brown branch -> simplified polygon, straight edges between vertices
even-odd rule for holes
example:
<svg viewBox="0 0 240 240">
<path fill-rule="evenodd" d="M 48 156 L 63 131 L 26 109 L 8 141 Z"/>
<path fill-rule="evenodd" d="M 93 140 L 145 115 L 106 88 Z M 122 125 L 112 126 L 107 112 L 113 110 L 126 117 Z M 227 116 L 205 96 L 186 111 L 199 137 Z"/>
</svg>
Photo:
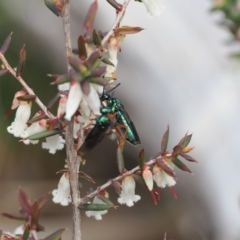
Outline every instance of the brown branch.
<svg viewBox="0 0 240 240">
<path fill-rule="evenodd" d="M 81 218 L 80 211 L 78 207 L 80 200 L 80 193 L 78 184 L 77 153 L 74 147 L 73 130 L 73 126 L 74 122 L 72 117 L 72 119 L 67 125 L 65 129 L 66 134 L 65 138 L 66 142 L 66 149 L 67 161 L 69 169 L 69 180 L 70 184 L 71 194 L 73 209 L 73 225 L 72 240 L 81 240 Z M 70 4 L 69 0 L 64 0 L 63 5 L 62 19 L 63 23 L 63 28 L 65 40 L 65 47 L 66 59 L 72 55 L 71 35 L 70 32 Z M 71 66 L 67 63 L 68 73 L 71 69 Z"/>
<path fill-rule="evenodd" d="M 125 2 L 123 3 L 121 11 L 118 12 L 116 19 L 112 27 L 112 28 L 106 35 L 103 39 L 102 42 L 102 47 L 114 33 L 114 29 L 118 27 L 120 23 L 123 18 L 127 7 L 131 0 L 125 0 Z"/>
<path fill-rule="evenodd" d="M 100 186 L 94 191 L 87 195 L 82 199 L 81 198 L 80 206 L 84 201 L 84 199 L 91 198 L 92 198 L 98 194 L 101 190 L 103 190 L 112 185 L 112 181 L 118 181 L 122 179 L 127 176 L 131 175 L 141 169 L 138 165 L 137 167 L 136 167 L 129 171 L 124 172 L 124 174 L 122 174 L 113 179 L 112 179 L 108 181 L 104 184 Z M 144 164 L 151 166 L 149 165 L 152 165 L 156 163 L 156 159 L 153 159 L 149 161 Z"/>
<path fill-rule="evenodd" d="M 47 108 L 41 101 L 34 92 L 28 85 L 21 76 L 16 76 L 16 72 L 10 65 L 3 54 L 0 51 L 0 59 L 5 68 L 15 77 L 18 81 L 26 90 L 30 95 L 35 95 L 36 97 L 35 101 L 38 105 L 44 112 L 50 119 L 56 118 Z"/>
</svg>

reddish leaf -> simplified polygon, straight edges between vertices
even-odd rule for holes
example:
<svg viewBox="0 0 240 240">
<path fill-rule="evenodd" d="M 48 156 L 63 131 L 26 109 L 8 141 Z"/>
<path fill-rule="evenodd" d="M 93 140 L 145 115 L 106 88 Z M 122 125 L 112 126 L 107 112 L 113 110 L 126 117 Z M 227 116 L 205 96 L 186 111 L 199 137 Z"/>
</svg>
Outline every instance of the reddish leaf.
<svg viewBox="0 0 240 240">
<path fill-rule="evenodd" d="M 84 23 L 84 27 L 86 31 L 87 32 L 92 28 L 95 17 L 97 12 L 98 6 L 97 0 L 95 0 L 91 5 L 89 9 Z"/>
<path fill-rule="evenodd" d="M 6 39 L 3 44 L 0 50 L 1 53 L 4 54 L 5 54 L 5 53 L 8 49 L 11 42 L 12 37 L 12 33 L 14 32 L 10 33 L 10 34 Z"/>
<path fill-rule="evenodd" d="M 31 221 L 31 226 L 30 226 L 32 230 L 36 230 L 38 225 L 39 212 L 39 208 L 38 203 L 36 200 L 32 206 L 32 210 Z"/>
<path fill-rule="evenodd" d="M 1 215 L 5 217 L 13 220 L 26 221 L 26 217 L 18 215 L 6 213 L 1 213 Z"/>
<path fill-rule="evenodd" d="M 161 147 L 161 155 L 162 155 L 166 152 L 168 144 L 169 136 L 169 126 L 168 124 L 167 129 L 162 138 Z"/>
<path fill-rule="evenodd" d="M 176 157 L 174 157 L 172 161 L 178 168 L 182 170 L 187 172 L 192 173 L 190 169 L 180 160 Z"/>
<path fill-rule="evenodd" d="M 38 121 L 39 121 L 45 118 L 46 116 L 43 112 L 41 115 L 34 117 L 26 123 L 30 124 Z"/>
<path fill-rule="evenodd" d="M 122 27 L 119 27 L 115 29 L 114 30 L 115 34 L 118 35 L 133 34 L 137 33 L 143 30 L 143 28 L 139 27 L 124 26 L 120 26 Z"/>
<path fill-rule="evenodd" d="M 21 187 L 19 190 L 19 193 L 18 198 L 20 205 L 26 214 L 27 213 L 29 215 L 31 215 L 31 206 L 29 202 L 29 200 L 26 193 L 25 192 Z"/>
<path fill-rule="evenodd" d="M 78 175 L 82 178 L 83 178 L 88 181 L 92 183 L 96 183 L 95 182 L 92 177 L 82 171 L 78 173 L 80 174 Z"/>
<path fill-rule="evenodd" d="M 97 47 L 101 47 L 101 42 L 102 40 L 98 32 L 94 29 L 93 32 L 93 37 L 92 35 L 94 45 Z"/>
<path fill-rule="evenodd" d="M 23 240 L 28 240 L 28 239 L 30 232 L 30 227 L 28 223 L 25 227 L 23 235 Z"/>
<path fill-rule="evenodd" d="M 38 198 L 38 200 L 37 201 L 39 210 L 41 210 L 43 208 L 46 203 L 48 199 L 48 195 L 50 194 L 46 193 L 42 195 Z"/>
<path fill-rule="evenodd" d="M 26 59 L 26 53 L 25 44 L 20 51 L 19 56 L 18 64 L 17 67 L 16 74 L 17 78 L 19 75 L 20 77 L 22 73 L 25 65 Z"/>
<path fill-rule="evenodd" d="M 180 156 L 184 158 L 186 160 L 192 162 L 196 162 L 197 164 L 197 161 L 193 158 L 187 154 L 183 153 L 181 153 Z"/>
<path fill-rule="evenodd" d="M 170 176 L 175 178 L 176 176 L 172 169 L 166 164 L 165 160 L 160 157 L 161 158 L 157 158 L 156 161 L 156 162 L 160 168 Z"/>
<path fill-rule="evenodd" d="M 82 80 L 80 84 L 81 86 L 82 91 L 85 95 L 89 95 L 90 91 L 90 85 L 88 81 L 84 80 L 83 81 Z"/>
<path fill-rule="evenodd" d="M 91 70 L 90 76 L 93 77 L 100 77 L 105 74 L 106 70 L 106 66 L 102 66 L 96 69 Z"/>
<path fill-rule="evenodd" d="M 180 145 L 176 145 L 173 149 L 172 156 L 176 156 L 179 155 L 182 151 L 183 147 Z"/>
<path fill-rule="evenodd" d="M 24 95 L 17 97 L 17 100 L 21 101 L 25 101 L 30 102 L 28 101 L 33 101 L 37 98 L 36 97 L 35 95 L 25 94 L 27 95 Z"/>
<path fill-rule="evenodd" d="M 79 58 L 83 61 L 85 61 L 87 58 L 87 52 L 85 44 L 85 40 L 83 36 L 81 34 L 78 39 L 78 52 Z"/>
<path fill-rule="evenodd" d="M 62 16 L 63 6 L 64 2 L 63 1 L 65 0 L 44 0 L 45 2 L 45 4 L 49 9 L 50 10 L 57 16 Z"/>
</svg>

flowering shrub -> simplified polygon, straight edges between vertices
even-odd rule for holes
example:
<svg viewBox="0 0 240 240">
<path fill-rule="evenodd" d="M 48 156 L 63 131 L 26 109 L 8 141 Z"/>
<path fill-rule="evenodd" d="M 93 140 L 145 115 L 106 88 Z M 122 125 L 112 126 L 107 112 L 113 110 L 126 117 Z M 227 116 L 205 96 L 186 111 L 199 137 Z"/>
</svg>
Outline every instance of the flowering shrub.
<svg viewBox="0 0 240 240">
<path fill-rule="evenodd" d="M 14 122 L 7 128 L 8 132 L 21 139 L 24 144 L 38 144 L 43 138 L 42 148 L 48 150 L 52 154 L 66 147 L 66 161 L 57 189 L 52 191 L 52 201 L 63 206 L 73 204 L 73 239 L 81 240 L 80 217 L 80 210 L 84 210 L 88 217 L 93 217 L 97 220 L 101 220 L 108 210 L 116 207 L 110 198 L 106 190 L 108 186 L 113 186 L 119 196 L 118 203 L 131 207 L 140 200 L 141 196 L 135 194 L 137 183 L 149 191 L 156 206 L 161 197 L 161 188 L 170 187 L 174 197 L 178 198 L 174 186 L 176 182 L 175 166 L 186 172 L 191 172 L 187 166 L 182 162 L 180 158 L 193 162 L 197 161 L 187 154 L 194 148 L 188 146 L 192 135 L 187 133 L 171 151 L 167 150 L 169 135 L 169 125 L 163 136 L 159 152 L 147 160 L 143 149 L 139 154 L 139 165 L 130 171 L 125 168 L 123 154 L 124 147 L 126 142 L 136 145 L 141 143 L 135 126 L 120 100 L 109 95 L 106 90 L 116 88 L 114 82 L 117 78 L 118 52 L 121 50 L 124 38 L 129 34 L 135 34 L 143 30 L 141 27 L 129 26 L 120 26 L 130 0 L 125 0 L 122 5 L 114 0 L 107 0 L 116 12 L 116 19 L 111 31 L 104 33 L 92 28 L 98 5 L 97 0 L 91 4 L 84 23 L 85 32 L 78 37 L 78 49 L 72 49 L 70 35 L 69 10 L 69 0 L 45 0 L 46 6 L 55 14 L 63 19 L 63 27 L 66 38 L 66 54 L 68 65 L 68 72 L 64 74 L 49 74 L 53 79 L 51 84 L 58 86 L 59 93 L 45 106 L 21 76 L 26 62 L 26 50 L 24 45 L 20 51 L 17 69 L 12 68 L 6 59 L 5 54 L 11 43 L 12 33 L 7 37 L 0 50 L 0 58 L 3 67 L 0 71 L 0 75 L 10 73 L 17 79 L 24 89 L 17 92 L 14 97 L 12 105 L 5 118 L 9 115 L 11 111 L 17 108 Z M 84 157 L 85 153 L 92 150 L 109 132 L 116 132 L 118 139 L 116 152 L 119 175 L 93 190 L 92 189 L 84 196 L 80 196 L 79 180 L 82 186 L 82 179 L 95 183 L 93 178 L 83 171 L 85 163 Z M 42 195 L 37 201 L 31 201 L 21 188 L 19 194 L 19 202 L 21 206 L 20 215 L 5 213 L 1 215 L 24 222 L 13 234 L 1 232 L 0 239 L 38 239 L 37 232 L 44 229 L 38 222 L 40 211 L 46 202 L 48 194 Z M 159 15 L 162 9 L 155 0 L 137 0 L 143 2 L 150 16 Z M 49 240 L 61 238 L 62 229 L 45 238 Z M 31 119 L 31 106 L 35 103 L 41 108 Z M 50 111 L 52 106 L 59 100 L 56 116 Z"/>
</svg>

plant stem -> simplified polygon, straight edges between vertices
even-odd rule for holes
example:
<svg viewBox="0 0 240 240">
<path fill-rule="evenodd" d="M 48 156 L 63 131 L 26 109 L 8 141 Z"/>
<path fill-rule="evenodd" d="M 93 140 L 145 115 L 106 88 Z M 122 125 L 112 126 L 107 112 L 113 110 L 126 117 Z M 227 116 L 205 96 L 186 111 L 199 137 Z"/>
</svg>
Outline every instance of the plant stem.
<svg viewBox="0 0 240 240">
<path fill-rule="evenodd" d="M 28 85 L 21 76 L 16 76 L 16 72 L 10 65 L 3 54 L 0 51 L 0 59 L 2 62 L 4 66 L 18 81 L 26 90 L 30 95 L 35 95 L 36 97 L 35 101 L 37 104 L 44 112 L 50 119 L 52 119 L 57 118 L 50 112 L 49 112 L 47 108 L 41 101 L 34 92 Z"/>
<path fill-rule="evenodd" d="M 67 161 L 69 169 L 69 178 L 70 184 L 71 194 L 73 209 L 73 225 L 72 240 L 81 240 L 81 220 L 80 211 L 78 207 L 80 200 L 80 193 L 78 184 L 77 153 L 74 147 L 73 130 L 73 126 L 74 122 L 73 119 L 67 125 L 65 130 L 66 134 L 65 141 L 66 139 L 66 149 Z M 63 9 L 62 16 L 63 26 L 65 41 L 65 46 L 66 58 L 72 55 L 71 37 L 70 32 L 70 0 L 63 0 Z M 68 63 L 67 67 L 69 72 L 72 69 Z"/>
</svg>

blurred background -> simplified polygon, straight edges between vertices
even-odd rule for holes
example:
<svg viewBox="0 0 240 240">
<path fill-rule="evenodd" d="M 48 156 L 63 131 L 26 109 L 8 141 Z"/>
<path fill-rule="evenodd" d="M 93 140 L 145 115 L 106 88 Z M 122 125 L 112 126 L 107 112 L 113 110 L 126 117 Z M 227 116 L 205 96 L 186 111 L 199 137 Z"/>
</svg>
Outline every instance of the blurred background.
<svg viewBox="0 0 240 240">
<path fill-rule="evenodd" d="M 161 1 L 167 7 L 160 17 L 151 19 L 147 15 L 144 5 L 136 2 L 131 2 L 123 21 L 123 25 L 139 26 L 145 29 L 140 33 L 128 36 L 125 40 L 120 54 L 117 75 L 122 84 L 114 93 L 116 97 L 120 98 L 135 124 L 143 145 L 136 148 L 126 145 L 124 154 L 128 169 L 136 166 L 139 151 L 143 146 L 148 157 L 159 151 L 161 138 L 168 124 L 170 125 L 170 149 L 181 139 L 186 132 L 193 133 L 191 145 L 196 147 L 191 155 L 198 160 L 200 164 L 186 163 L 195 176 L 176 169 L 178 199 L 174 200 L 169 188 L 162 190 L 163 196 L 158 206 L 154 206 L 148 192 L 138 186 L 137 193 L 143 197 L 132 209 L 122 206 L 116 210 L 110 210 L 101 222 L 83 215 L 82 226 L 84 240 L 103 239 L 150 239 L 154 240 L 163 239 L 163 235 L 167 231 L 169 240 L 230 240 L 240 239 L 240 158 L 240 103 L 239 63 L 230 59 L 228 54 L 237 47 L 229 43 L 229 33 L 217 25 L 223 15 L 209 12 L 214 3 L 208 0 L 196 1 L 181 0 L 183 1 Z M 0 2 L 0 44 L 13 30 L 13 38 L 11 46 L 6 55 L 12 66 L 16 66 L 20 48 L 26 43 L 27 61 L 23 77 L 46 104 L 57 91 L 55 87 L 49 85 L 51 79 L 47 77 L 47 73 L 66 73 L 66 66 L 61 19 L 52 14 L 45 6 L 44 1 L 30 0 L 6 0 Z M 43 193 L 56 188 L 60 175 L 54 174 L 63 167 L 66 152 L 60 151 L 53 155 L 42 149 L 40 144 L 28 146 L 18 142 L 6 129 L 14 119 L 13 113 L 7 120 L 2 120 L 0 126 L 0 150 L 1 154 L 0 169 L 0 212 L 17 212 L 19 208 L 17 198 L 18 186 L 24 188 L 32 199 L 36 198 Z M 95 187 L 118 174 L 116 162 L 116 142 L 105 139 L 102 143 L 86 156 L 87 162 L 85 171 L 95 178 L 97 183 Z M 49 201 L 43 212 L 40 222 L 47 229 L 43 236 L 61 228 L 70 229 L 63 235 L 63 239 L 71 239 L 71 207 L 63 207 L 52 204 L 50 195 Z M 88 8 L 93 0 L 71 0 L 71 17 L 73 46 L 76 47 L 77 38 L 83 31 L 82 25 Z M 12 76 L 6 75 L 0 79 L 0 115 L 1 119 L 10 108 L 14 93 L 22 88 Z M 104 31 L 109 30 L 114 20 L 114 11 L 106 1 L 99 0 L 99 9 L 95 22 L 95 28 Z M 12 231 L 20 224 L 0 217 L 0 229 Z M 109 188 L 111 198 L 117 204 L 117 195 Z M 83 193 L 87 191 L 91 184 L 84 184 Z M 38 109 L 35 105 L 33 112 Z"/>
</svg>

